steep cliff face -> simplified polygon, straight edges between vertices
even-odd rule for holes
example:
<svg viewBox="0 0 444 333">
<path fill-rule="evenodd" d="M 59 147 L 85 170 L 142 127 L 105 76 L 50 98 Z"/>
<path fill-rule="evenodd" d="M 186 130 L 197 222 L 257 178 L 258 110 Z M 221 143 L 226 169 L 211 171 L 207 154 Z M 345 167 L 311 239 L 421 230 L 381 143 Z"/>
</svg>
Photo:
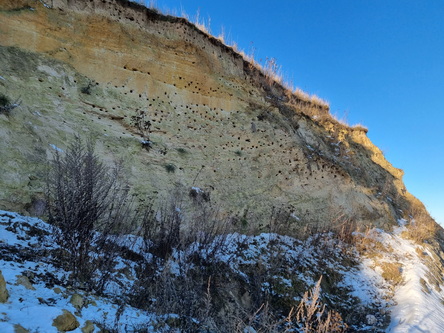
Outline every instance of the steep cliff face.
<svg viewBox="0 0 444 333">
<path fill-rule="evenodd" d="M 387 226 L 416 206 L 423 209 L 423 205 L 407 192 L 402 182 L 402 172 L 386 161 L 381 151 L 370 142 L 364 129 L 345 126 L 330 118 L 327 106 L 298 98 L 245 60 L 236 52 L 183 19 L 163 15 L 136 4 L 122 0 L 54 0 L 51 8 L 39 1 L 25 0 L 0 0 L 0 93 L 12 99 L 21 98 L 21 104 L 10 116 L 0 115 L 1 159 L 9 162 L 0 164 L 0 204 L 3 208 L 37 214 L 43 205 L 44 179 L 46 160 L 56 148 L 64 150 L 75 134 L 94 139 L 100 154 L 109 162 L 121 160 L 134 192 L 142 201 L 148 196 L 166 195 L 174 188 L 180 188 L 186 193 L 192 187 L 198 187 L 211 194 L 211 200 L 220 205 L 221 213 L 252 221 L 260 227 L 266 227 L 272 210 L 276 207 L 292 215 L 291 227 L 296 229 L 305 224 L 333 222 L 339 215 L 351 218 L 362 225 L 371 224 Z M 150 149 L 144 149 L 141 144 L 142 134 L 132 118 L 143 113 L 151 125 L 149 131 Z"/>
</svg>

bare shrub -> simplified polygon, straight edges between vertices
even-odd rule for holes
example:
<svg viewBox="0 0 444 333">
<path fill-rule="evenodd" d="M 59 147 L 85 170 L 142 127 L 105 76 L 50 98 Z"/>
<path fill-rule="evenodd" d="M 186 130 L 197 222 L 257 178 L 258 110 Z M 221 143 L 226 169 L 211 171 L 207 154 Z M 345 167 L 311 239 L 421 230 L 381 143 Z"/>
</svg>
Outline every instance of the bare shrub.
<svg viewBox="0 0 444 333">
<path fill-rule="evenodd" d="M 142 137 L 142 142 L 141 142 L 143 147 L 148 150 L 152 147 L 152 142 L 150 141 L 151 127 L 152 124 L 148 118 L 147 111 L 141 110 L 137 110 L 135 115 L 131 117 L 131 121 L 133 126 L 135 126 L 139 133 Z"/>
<path fill-rule="evenodd" d="M 174 173 L 176 169 L 176 166 L 175 165 L 171 163 L 168 163 L 164 165 L 165 170 L 169 173 Z"/>
<path fill-rule="evenodd" d="M 355 217 L 350 216 L 342 209 L 338 209 L 334 215 L 332 216 L 331 223 L 333 227 L 333 231 L 334 231 L 338 239 L 345 243 L 350 244 L 354 243 L 354 233 L 358 228 Z"/>
<path fill-rule="evenodd" d="M 121 232 L 131 209 L 127 201 L 127 190 L 124 190 L 120 180 L 118 167 L 111 169 L 103 164 L 95 154 L 92 143 L 83 144 L 79 136 L 75 138 L 65 153 L 57 151 L 50 165 L 47 181 L 47 196 L 49 221 L 54 227 L 54 234 L 57 242 L 65 252 L 60 255 L 65 257 L 68 269 L 72 270 L 74 278 L 80 281 L 89 281 L 96 267 L 92 264 L 93 258 L 89 255 L 93 248 L 96 252 L 109 246 L 106 240 L 108 235 Z"/>
<path fill-rule="evenodd" d="M 170 256 L 174 249 L 181 249 L 183 246 L 183 241 L 181 231 L 184 225 L 183 213 L 181 215 L 182 203 L 174 198 L 162 206 L 156 215 L 154 234 L 151 239 L 152 241 L 152 245 L 149 251 L 159 258 L 166 259 Z"/>
<path fill-rule="evenodd" d="M 292 221 L 293 223 L 293 219 L 290 213 L 284 209 L 280 207 L 272 207 L 271 215 L 270 216 L 269 221 L 269 225 L 268 225 L 270 234 L 271 233 L 281 234 L 285 234 L 290 230 L 291 224 Z"/>
<path fill-rule="evenodd" d="M 210 320 L 208 313 L 213 312 L 215 304 L 213 297 L 218 297 L 219 292 L 215 285 L 222 283 L 228 268 L 216 258 L 225 245 L 226 223 L 217 219 L 217 209 L 205 200 L 196 200 L 191 198 L 192 203 L 191 212 L 185 215 L 184 201 L 188 194 L 177 189 L 172 192 L 169 199 L 165 200 L 156 211 L 147 206 L 145 213 L 141 214 L 138 236 L 144 240 L 142 253 L 150 254 L 138 260 L 136 269 L 137 279 L 130 294 L 130 301 L 133 306 L 150 310 L 163 315 L 174 313 L 179 315 L 178 326 L 192 330 L 196 325 L 190 318 L 196 318 L 206 321 Z M 208 281 L 214 281 L 214 285 Z"/>
</svg>

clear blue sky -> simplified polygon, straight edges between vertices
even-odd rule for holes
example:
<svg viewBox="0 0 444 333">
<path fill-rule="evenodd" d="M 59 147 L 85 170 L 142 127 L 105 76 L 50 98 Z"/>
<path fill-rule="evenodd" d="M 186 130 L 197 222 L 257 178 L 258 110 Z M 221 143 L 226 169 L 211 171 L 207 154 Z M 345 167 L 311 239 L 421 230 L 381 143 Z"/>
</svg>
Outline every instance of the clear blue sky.
<svg viewBox="0 0 444 333">
<path fill-rule="evenodd" d="M 241 0 L 210 1 L 206 0 L 158 0 L 154 3 L 159 9 L 180 15 L 184 10 L 193 20 L 198 12 L 201 19 L 210 22 L 211 33 L 218 36 L 223 28 L 227 41 L 233 41 L 248 54 L 254 48 L 255 59 L 275 58 L 281 67 L 286 79 L 302 89 L 329 101 L 332 113 L 347 120 L 350 124 L 361 123 L 369 128 L 369 138 L 382 150 L 393 165 L 405 171 L 404 181 L 409 191 L 424 203 L 433 217 L 444 226 L 444 100 L 444 1 L 440 0 L 322 0 L 245 1 Z"/>
</svg>

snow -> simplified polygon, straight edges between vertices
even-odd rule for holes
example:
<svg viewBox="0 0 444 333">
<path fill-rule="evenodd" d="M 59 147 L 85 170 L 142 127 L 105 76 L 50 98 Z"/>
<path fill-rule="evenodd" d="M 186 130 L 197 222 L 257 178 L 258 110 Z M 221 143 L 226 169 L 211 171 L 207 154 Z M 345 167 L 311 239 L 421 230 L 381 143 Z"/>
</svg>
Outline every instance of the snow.
<svg viewBox="0 0 444 333">
<path fill-rule="evenodd" d="M 60 148 L 59 148 L 55 145 L 54 144 L 50 144 L 50 147 L 59 152 L 63 152 L 61 153 L 65 152 Z"/>
<path fill-rule="evenodd" d="M 6 260 L 8 258 L 0 258 L 0 269 L 6 282 L 9 295 L 9 300 L 5 304 L 0 303 L 0 333 L 15 332 L 14 325 L 19 325 L 33 332 L 58 333 L 57 329 L 52 325 L 53 319 L 62 314 L 64 308 L 73 314 L 77 311 L 70 301 L 70 296 L 74 293 L 71 289 L 57 285 L 50 288 L 43 282 L 32 283 L 34 290 L 28 289 L 17 283 L 18 277 L 31 272 L 34 276 L 50 274 L 60 279 L 69 273 L 47 263 L 28 261 L 19 262 Z M 32 227 L 37 227 L 41 230 L 49 231 L 52 227 L 37 218 L 23 217 L 16 213 L 0 210 L 0 245 L 6 244 L 19 250 L 40 245 L 45 248 L 57 247 L 50 236 L 44 236 L 39 239 L 27 235 L 25 231 Z M 81 328 L 85 325 L 86 319 L 101 323 L 106 321 L 107 316 L 113 323 L 119 307 L 108 299 L 97 298 L 93 300 L 96 306 L 87 306 L 81 310 L 81 316 L 76 316 L 80 326 L 73 333 L 82 333 Z M 132 328 L 149 323 L 153 316 L 128 306 L 127 305 L 120 316 L 121 320 L 118 324 L 119 332 L 132 331 Z M 60 293 L 55 292 L 56 287 L 60 289 Z M 99 332 L 97 326 L 94 332 Z M 14 231 L 11 226 L 15 227 Z"/>
<path fill-rule="evenodd" d="M 384 279 L 376 272 L 371 267 L 371 263 L 367 259 L 360 263 L 359 269 L 351 269 L 346 272 L 342 286 L 351 286 L 351 295 L 360 299 L 363 304 L 369 304 L 373 302 L 377 302 L 384 303 L 384 307 L 388 305 L 384 300 L 385 293 L 384 292 L 388 287 L 388 286 Z M 379 288 L 375 288 L 376 285 Z"/>
<path fill-rule="evenodd" d="M 416 245 L 411 241 L 401 238 L 400 235 L 406 228 L 402 226 L 396 229 L 392 238 L 389 242 L 395 253 L 399 253 L 399 260 L 403 266 L 403 273 L 404 283 L 395 292 L 394 300 L 398 304 L 391 309 L 392 321 L 386 333 L 440 332 L 444 332 L 444 308 L 442 300 L 444 299 L 444 291 L 438 291 L 434 288 L 427 288 L 427 291 L 422 285 L 421 280 L 427 281 L 427 273 L 429 269 L 421 260 L 416 251 L 417 247 L 422 250 L 421 246 Z"/>
<path fill-rule="evenodd" d="M 351 280 L 345 282 L 356 286 L 353 294 L 359 297 L 364 301 L 373 297 L 373 290 L 367 288 L 358 281 L 367 279 L 374 280 L 373 284 L 379 286 L 379 291 L 389 290 L 390 286 L 381 278 L 382 270 L 378 265 L 384 262 L 401 264 L 402 281 L 398 286 L 392 287 L 391 305 L 389 309 L 391 316 L 391 321 L 387 329 L 386 333 L 444 332 L 444 291 L 441 290 L 442 286 L 435 288 L 424 286 L 424 282 L 428 282 L 429 269 L 417 253 L 428 253 L 424 247 L 402 237 L 402 233 L 406 231 L 407 220 L 399 220 L 399 227 L 394 228 L 393 233 L 388 233 L 380 229 L 374 229 L 367 236 L 379 242 L 384 245 L 385 250 L 381 250 L 376 258 L 363 258 L 361 265 L 361 271 L 354 277 L 358 283 L 354 284 Z M 379 295 L 380 299 L 384 299 L 383 295 Z"/>
<path fill-rule="evenodd" d="M 192 189 L 193 190 L 197 193 L 203 193 L 203 190 L 201 188 L 193 186 Z"/>
<path fill-rule="evenodd" d="M 7 288 L 10 295 L 8 302 L 4 304 L 0 304 L 0 312 L 3 316 L 3 320 L 7 320 L 11 324 L 20 324 L 27 329 L 32 323 L 32 329 L 44 332 L 57 332 L 56 328 L 51 326 L 53 319 L 62 313 L 61 307 L 68 309 L 74 310 L 72 306 L 65 304 L 56 293 L 40 285 L 34 285 L 36 290 L 30 290 L 21 285 L 16 285 L 17 277 L 21 275 L 29 266 L 25 263 L 22 267 L 16 263 L 9 263 L 2 261 L 0 267 L 1 270 L 7 283 Z M 59 306 L 50 306 L 40 303 L 39 299 L 55 299 L 54 305 Z"/>
<path fill-rule="evenodd" d="M 209 249 L 216 251 L 215 259 L 228 264 L 231 270 L 247 282 L 250 276 L 245 270 L 247 266 L 261 264 L 268 271 L 278 254 L 285 253 L 283 260 L 286 267 L 270 276 L 268 280 L 261 282 L 261 287 L 271 294 L 284 294 L 297 282 L 312 287 L 319 277 L 330 269 L 342 276 L 336 287 L 347 292 L 351 298 L 358 299 L 363 311 L 376 310 L 371 313 L 363 312 L 368 326 L 354 327 L 356 331 L 367 331 L 381 332 L 377 327 L 381 314 L 391 313 L 391 321 L 385 333 L 444 332 L 444 292 L 429 280 L 430 272 L 422 256 L 432 258 L 433 254 L 428 249 L 402 237 L 407 221 L 401 221 L 400 226 L 390 233 L 375 228 L 364 236 L 383 244 L 384 248 L 375 256 L 363 256 L 356 265 L 347 266 L 341 263 L 343 245 L 328 234 L 316 235 L 304 241 L 272 233 L 264 233 L 254 236 L 248 236 L 235 233 L 215 238 L 214 244 L 224 243 L 221 248 Z M 0 210 L 0 250 L 7 254 L 0 257 L 0 269 L 5 279 L 10 296 L 7 302 L 0 305 L 0 333 L 16 332 L 14 326 L 19 324 L 32 332 L 58 332 L 51 322 L 65 309 L 75 315 L 80 325 L 73 333 L 80 333 L 87 320 L 109 325 L 119 332 L 131 331 L 141 327 L 148 327 L 148 331 L 155 332 L 156 321 L 177 316 L 173 314 L 161 316 L 117 302 L 116 298 L 93 295 L 56 282 L 66 280 L 70 273 L 51 263 L 50 258 L 40 257 L 14 261 L 14 252 L 58 248 L 51 235 L 52 226 L 36 218 L 22 216 L 16 213 Z M 201 248 L 197 242 L 184 250 L 175 250 L 172 257 L 164 263 L 163 269 L 173 275 L 179 276 L 185 268 L 178 263 Z M 381 262 L 401 263 L 403 282 L 395 287 L 382 278 Z M 141 253 L 145 247 L 145 241 L 139 237 L 128 235 L 117 238 L 116 243 Z M 123 288 L 129 288 L 133 282 L 122 274 L 117 282 L 113 282 L 106 286 L 106 295 L 122 295 Z M 78 311 L 69 301 L 74 292 L 80 294 L 88 304 Z M 118 257 L 114 267 L 117 271 L 126 268 L 134 271 L 133 263 Z M 34 289 L 27 289 L 18 282 L 20 276 L 28 276 Z M 52 275 L 55 282 L 50 285 L 40 276 Z M 144 253 L 149 262 L 153 254 Z M 291 269 L 297 266 L 302 269 L 297 270 Z M 281 286 L 284 291 L 274 289 Z M 357 252 L 350 256 L 358 257 Z M 330 301 L 334 301 L 334 297 L 330 296 Z M 97 325 L 94 332 L 99 332 Z"/>
<path fill-rule="evenodd" d="M 52 9 L 52 7 L 44 2 L 43 0 L 39 0 L 40 3 L 45 7 L 49 9 Z"/>
<path fill-rule="evenodd" d="M 62 74 L 58 73 L 55 69 L 46 65 L 39 65 L 37 69 L 42 72 L 50 76 L 59 78 L 62 77 Z"/>
</svg>

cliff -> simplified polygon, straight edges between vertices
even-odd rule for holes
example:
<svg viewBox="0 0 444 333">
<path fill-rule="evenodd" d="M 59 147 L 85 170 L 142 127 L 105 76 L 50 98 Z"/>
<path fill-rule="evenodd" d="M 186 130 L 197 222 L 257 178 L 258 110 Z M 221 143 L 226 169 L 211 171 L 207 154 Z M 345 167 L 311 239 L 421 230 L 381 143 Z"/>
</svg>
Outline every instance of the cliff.
<svg viewBox="0 0 444 333">
<path fill-rule="evenodd" d="M 420 201 L 407 192 L 402 180 L 403 171 L 392 166 L 367 136 L 366 128 L 343 124 L 330 115 L 327 103 L 287 89 L 269 73 L 183 18 L 172 17 L 124 0 L 0 0 L 0 331 L 14 332 L 170 331 L 253 332 L 312 331 L 359 332 L 443 331 L 444 268 L 443 231 L 431 218 Z M 119 165 L 125 188 L 106 192 L 101 201 L 90 200 L 89 187 L 72 181 L 73 177 L 59 178 L 74 200 L 63 201 L 63 194 L 52 199 L 50 224 L 29 215 L 47 218 L 47 194 L 61 188 L 45 179 L 55 171 L 48 166 L 58 152 L 62 164 L 76 138 L 94 143 L 98 160 L 109 166 Z M 131 197 L 127 202 L 121 199 L 127 188 Z M 98 201 L 105 209 L 90 209 Z"/>
<path fill-rule="evenodd" d="M 416 207 L 423 211 L 423 205 L 407 192 L 402 181 L 402 171 L 392 166 L 368 138 L 365 129 L 343 125 L 330 116 L 327 105 L 293 94 L 221 41 L 201 31 L 185 19 L 167 16 L 125 0 L 55 0 L 50 4 L 29 0 L 0 0 L 0 93 L 13 100 L 20 99 L 22 103 L 8 116 L 0 114 L 1 156 L 7 162 L 0 165 L 0 207 L 40 215 L 44 206 L 44 183 L 45 167 L 55 148 L 64 150 L 75 135 L 95 140 L 100 155 L 108 162 L 121 161 L 134 193 L 142 203 L 148 197 L 165 197 L 175 188 L 187 194 L 192 187 L 202 188 L 219 207 L 222 215 L 231 216 L 234 224 L 242 220 L 261 230 L 268 226 L 271 211 L 278 210 L 291 216 L 290 229 L 298 230 L 310 224 L 329 229 L 339 216 L 356 222 L 359 226 L 374 225 L 386 227 L 405 217 Z M 133 118 L 141 115 L 152 124 L 143 136 Z M 151 148 L 146 150 L 140 142 L 149 138 Z"/>
</svg>

